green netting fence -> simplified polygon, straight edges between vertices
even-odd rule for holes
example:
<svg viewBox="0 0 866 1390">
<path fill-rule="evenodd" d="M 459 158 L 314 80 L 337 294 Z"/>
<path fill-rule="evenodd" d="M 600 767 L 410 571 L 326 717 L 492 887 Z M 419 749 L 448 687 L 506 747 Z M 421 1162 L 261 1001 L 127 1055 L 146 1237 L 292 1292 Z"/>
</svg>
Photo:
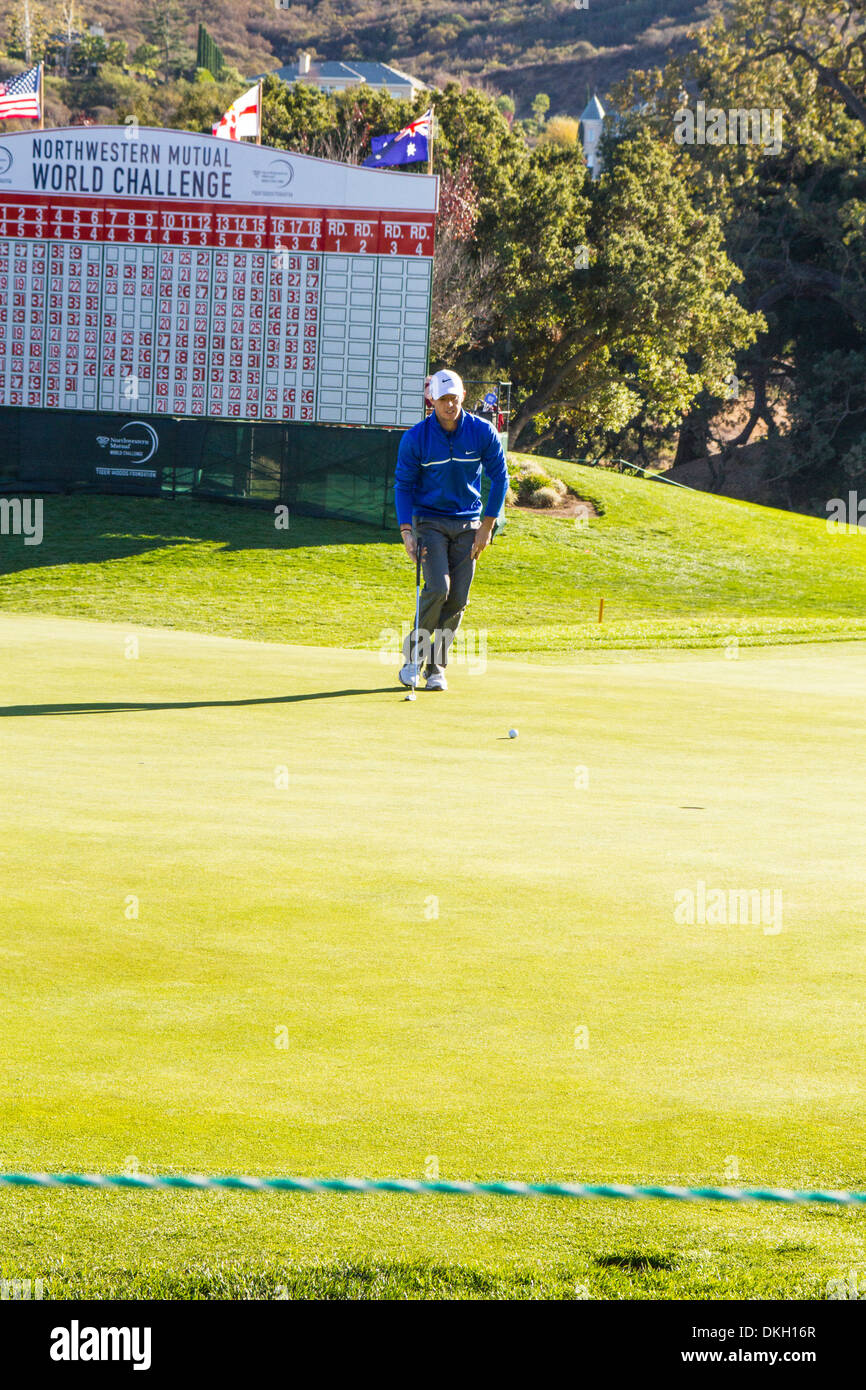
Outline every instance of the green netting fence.
<svg viewBox="0 0 866 1390">
<path fill-rule="evenodd" d="M 121 493 L 154 496 L 192 496 L 272 506 L 284 502 L 294 513 L 347 519 L 383 527 L 396 525 L 393 502 L 394 469 L 402 430 L 300 423 L 257 424 L 74 412 L 6 409 L 0 409 L 0 493 Z"/>
<path fill-rule="evenodd" d="M 397 526 L 393 497 L 394 470 L 403 429 L 293 422 L 275 424 L 184 419 L 169 417 L 8 408 L 0 408 L 0 495 L 31 493 L 115 493 L 171 497 L 191 496 L 264 506 L 287 505 L 291 513 L 341 519 L 386 528 Z M 498 418 L 500 439 L 507 448 L 507 414 Z"/>
</svg>

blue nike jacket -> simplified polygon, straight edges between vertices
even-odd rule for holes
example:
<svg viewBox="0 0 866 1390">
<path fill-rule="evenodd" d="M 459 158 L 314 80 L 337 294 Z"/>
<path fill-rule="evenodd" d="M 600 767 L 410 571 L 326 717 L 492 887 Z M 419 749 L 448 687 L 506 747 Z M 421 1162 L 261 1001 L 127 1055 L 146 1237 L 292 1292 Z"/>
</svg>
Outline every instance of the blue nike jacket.
<svg viewBox="0 0 866 1390">
<path fill-rule="evenodd" d="M 462 410 L 456 429 L 450 433 L 442 428 L 434 413 L 406 431 L 400 442 L 394 485 L 396 511 L 399 525 L 411 523 L 413 514 L 473 519 L 480 516 L 482 506 L 481 489 L 482 469 L 492 483 L 484 515 L 497 518 L 502 510 L 508 486 L 506 460 L 498 435 L 489 421 Z"/>
</svg>

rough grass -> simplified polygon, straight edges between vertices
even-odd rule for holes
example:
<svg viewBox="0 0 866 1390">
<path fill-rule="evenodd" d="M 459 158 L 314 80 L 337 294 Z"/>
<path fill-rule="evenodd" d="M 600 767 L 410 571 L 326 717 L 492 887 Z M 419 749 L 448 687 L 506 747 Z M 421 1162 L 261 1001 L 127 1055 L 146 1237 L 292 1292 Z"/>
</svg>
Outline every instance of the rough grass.
<svg viewBox="0 0 866 1390">
<path fill-rule="evenodd" d="M 511 511 L 505 530 L 481 560 L 465 622 L 467 632 L 485 635 L 490 655 L 567 661 L 573 652 L 609 648 L 714 647 L 849 639 L 866 635 L 866 535 L 830 535 L 823 521 L 557 461 L 550 461 L 572 489 L 595 503 L 599 517 L 571 519 Z M 272 513 L 204 502 L 93 497 L 45 498 L 45 539 L 40 547 L 26 547 L 18 537 L 0 538 L 0 605 L 9 611 L 61 614 L 283 642 L 379 648 L 410 618 L 413 573 L 395 534 L 338 522 L 292 517 L 289 532 L 275 530 Z M 603 622 L 597 621 L 601 597 L 605 600 Z"/>
</svg>

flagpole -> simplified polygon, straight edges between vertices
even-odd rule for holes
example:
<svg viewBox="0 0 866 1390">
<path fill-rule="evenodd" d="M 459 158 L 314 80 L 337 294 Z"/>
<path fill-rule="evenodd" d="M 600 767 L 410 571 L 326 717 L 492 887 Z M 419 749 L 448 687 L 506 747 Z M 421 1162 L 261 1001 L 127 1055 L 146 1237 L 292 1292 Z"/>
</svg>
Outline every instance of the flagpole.
<svg viewBox="0 0 866 1390">
<path fill-rule="evenodd" d="M 44 64 L 40 61 L 39 68 L 39 80 L 38 84 L 39 96 L 39 131 L 44 130 Z"/>
<path fill-rule="evenodd" d="M 263 82 L 261 79 L 258 84 L 258 121 L 257 138 L 256 143 L 261 146 L 262 140 L 263 108 Z"/>
<path fill-rule="evenodd" d="M 435 122 L 435 109 L 431 102 L 431 112 L 430 129 L 428 147 L 428 167 L 427 171 L 430 176 L 433 172 L 433 146 Z"/>
</svg>

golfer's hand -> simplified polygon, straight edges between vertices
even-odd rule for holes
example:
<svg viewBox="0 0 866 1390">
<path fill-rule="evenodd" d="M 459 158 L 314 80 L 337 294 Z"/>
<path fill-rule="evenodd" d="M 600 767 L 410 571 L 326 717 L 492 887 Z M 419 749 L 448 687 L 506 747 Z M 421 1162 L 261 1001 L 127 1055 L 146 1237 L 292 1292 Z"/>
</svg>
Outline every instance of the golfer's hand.
<svg viewBox="0 0 866 1390">
<path fill-rule="evenodd" d="M 495 518 L 484 518 L 480 526 L 477 531 L 471 552 L 471 559 L 475 560 L 480 554 L 490 543 Z"/>
<path fill-rule="evenodd" d="M 402 538 L 404 543 L 404 547 L 409 558 L 414 562 L 416 559 L 417 552 L 415 535 L 411 532 L 407 531 L 402 533 Z M 426 558 L 427 551 L 425 546 L 422 550 L 422 560 Z"/>
</svg>

